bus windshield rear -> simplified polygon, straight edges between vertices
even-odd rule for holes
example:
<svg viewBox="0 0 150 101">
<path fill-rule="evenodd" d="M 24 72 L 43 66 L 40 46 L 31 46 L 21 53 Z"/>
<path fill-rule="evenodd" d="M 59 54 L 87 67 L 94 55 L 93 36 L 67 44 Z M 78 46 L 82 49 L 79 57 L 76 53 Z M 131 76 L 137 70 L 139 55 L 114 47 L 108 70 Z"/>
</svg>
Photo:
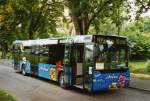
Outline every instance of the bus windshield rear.
<svg viewBox="0 0 150 101">
<path fill-rule="evenodd" d="M 101 44 L 103 45 L 96 44 L 95 47 L 95 53 L 94 51 L 95 55 L 96 69 L 98 70 L 109 69 L 113 69 L 124 68 L 128 65 L 126 65 L 127 59 L 127 48 L 124 44 L 124 47 L 123 45 L 107 44 Z"/>
</svg>

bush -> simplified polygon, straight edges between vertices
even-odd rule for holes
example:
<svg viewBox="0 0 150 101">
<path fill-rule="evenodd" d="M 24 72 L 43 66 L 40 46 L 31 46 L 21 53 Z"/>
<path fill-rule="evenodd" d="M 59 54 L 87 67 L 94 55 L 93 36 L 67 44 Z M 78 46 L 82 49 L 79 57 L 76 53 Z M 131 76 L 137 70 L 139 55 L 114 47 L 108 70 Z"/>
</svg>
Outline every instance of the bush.
<svg viewBox="0 0 150 101">
<path fill-rule="evenodd" d="M 147 74 L 147 61 L 143 60 L 139 60 L 141 61 L 132 61 L 128 62 L 131 64 L 129 64 L 130 70 L 132 73 L 145 74 Z"/>
<path fill-rule="evenodd" d="M 6 56 L 8 56 L 6 58 L 8 59 L 12 59 L 13 54 L 10 52 L 8 52 Z"/>
<path fill-rule="evenodd" d="M 4 91 L 5 90 L 0 89 L 0 101 L 17 101 L 13 98 L 15 97 L 13 97 Z"/>
<path fill-rule="evenodd" d="M 147 67 L 146 65 L 147 71 L 148 72 L 150 73 L 150 60 L 147 61 Z"/>
<path fill-rule="evenodd" d="M 135 65 L 131 64 L 129 66 L 131 72 L 133 72 L 135 69 Z"/>
</svg>

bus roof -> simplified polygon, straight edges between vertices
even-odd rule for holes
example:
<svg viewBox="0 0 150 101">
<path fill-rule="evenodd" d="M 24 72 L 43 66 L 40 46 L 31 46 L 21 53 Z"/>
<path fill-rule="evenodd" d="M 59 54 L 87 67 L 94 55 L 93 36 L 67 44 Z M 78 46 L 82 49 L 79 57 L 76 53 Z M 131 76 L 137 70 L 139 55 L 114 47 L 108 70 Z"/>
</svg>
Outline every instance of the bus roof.
<svg viewBox="0 0 150 101">
<path fill-rule="evenodd" d="M 58 40 L 54 39 L 55 40 L 49 39 L 38 39 L 36 40 L 17 40 L 12 43 L 15 44 L 22 44 L 24 46 L 30 46 L 39 45 L 43 45 L 56 44 L 58 43 Z"/>
<path fill-rule="evenodd" d="M 22 44 L 23 46 L 27 46 L 42 45 L 49 45 L 53 44 L 66 43 L 89 43 L 93 42 L 93 38 L 96 37 L 100 37 L 114 39 L 118 38 L 121 39 L 127 39 L 127 37 L 122 36 L 108 35 L 78 35 L 74 36 L 65 37 L 57 38 L 51 38 L 43 39 L 29 40 L 17 40 L 12 43 L 15 44 Z"/>
</svg>

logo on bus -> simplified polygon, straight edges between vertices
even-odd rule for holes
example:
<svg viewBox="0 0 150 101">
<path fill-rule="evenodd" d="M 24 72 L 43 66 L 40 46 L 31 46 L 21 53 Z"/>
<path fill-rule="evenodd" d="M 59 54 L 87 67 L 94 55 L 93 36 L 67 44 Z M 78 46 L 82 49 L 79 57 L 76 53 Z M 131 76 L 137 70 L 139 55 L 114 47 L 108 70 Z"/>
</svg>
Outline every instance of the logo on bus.
<svg viewBox="0 0 150 101">
<path fill-rule="evenodd" d="M 119 77 L 117 76 L 112 75 L 114 76 L 112 76 L 110 75 L 105 78 L 107 79 L 115 79 Z"/>
<path fill-rule="evenodd" d="M 39 70 L 41 71 L 48 72 L 48 68 L 42 67 L 40 67 Z"/>
</svg>

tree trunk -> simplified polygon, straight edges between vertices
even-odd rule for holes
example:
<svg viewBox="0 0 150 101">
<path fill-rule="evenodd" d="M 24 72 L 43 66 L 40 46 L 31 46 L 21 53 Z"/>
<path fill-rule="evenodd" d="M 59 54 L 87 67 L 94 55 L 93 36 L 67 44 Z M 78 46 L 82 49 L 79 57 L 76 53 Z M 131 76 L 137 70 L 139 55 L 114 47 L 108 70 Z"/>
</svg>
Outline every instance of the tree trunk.
<svg viewBox="0 0 150 101">
<path fill-rule="evenodd" d="M 3 48 L 2 50 L 2 54 L 1 58 L 4 59 L 6 59 L 6 54 L 7 54 L 5 50 Z"/>
<path fill-rule="evenodd" d="M 33 39 L 33 33 L 31 32 L 29 32 L 29 39 Z"/>
<path fill-rule="evenodd" d="M 7 43 L 5 43 L 1 45 L 2 47 L 1 46 L 2 53 L 1 59 L 2 57 L 2 59 L 6 59 L 7 51 L 8 53 L 8 48 Z"/>
<path fill-rule="evenodd" d="M 75 34 L 78 35 L 82 35 L 82 28 L 80 27 L 82 27 L 80 22 L 77 16 L 73 14 L 71 16 L 75 29 Z"/>
<path fill-rule="evenodd" d="M 75 34 L 78 35 L 83 35 L 84 33 L 83 25 L 82 14 L 81 10 L 79 9 L 80 7 L 80 0 L 68 0 L 68 6 L 70 11 L 70 15 L 75 28 Z"/>
<path fill-rule="evenodd" d="M 70 11 L 70 15 L 75 28 L 75 34 L 80 35 L 84 35 L 88 34 L 88 32 L 90 25 L 92 21 L 95 17 L 95 14 L 94 16 L 93 14 L 94 17 L 91 17 L 92 20 L 90 22 L 89 16 L 89 12 L 83 9 L 79 9 L 82 7 L 80 7 L 81 5 L 81 1 L 79 0 L 67 0 L 68 2 L 68 6 Z"/>
<path fill-rule="evenodd" d="M 83 15 L 77 15 L 72 13 L 71 16 L 75 29 L 75 34 L 78 35 L 86 35 L 87 34 L 89 29 L 89 24 L 90 26 L 88 16 L 84 17 L 81 16 Z M 85 16 L 85 15 L 84 14 L 84 16 Z"/>
<path fill-rule="evenodd" d="M 83 16 L 84 16 L 82 19 L 83 25 L 82 23 L 83 35 L 89 34 L 88 33 L 88 29 L 89 31 L 90 24 L 89 20 L 88 15 L 86 12 Z"/>
</svg>

